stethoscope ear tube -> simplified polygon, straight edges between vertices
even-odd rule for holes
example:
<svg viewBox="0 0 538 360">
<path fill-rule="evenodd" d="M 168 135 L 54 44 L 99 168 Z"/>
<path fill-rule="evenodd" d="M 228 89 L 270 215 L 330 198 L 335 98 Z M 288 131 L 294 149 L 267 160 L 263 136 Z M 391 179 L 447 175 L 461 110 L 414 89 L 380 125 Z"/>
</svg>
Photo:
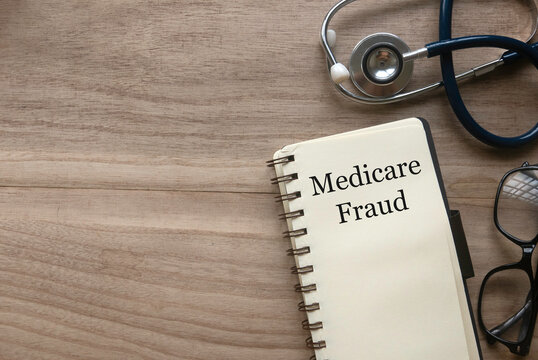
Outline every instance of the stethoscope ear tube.
<svg viewBox="0 0 538 360">
<path fill-rule="evenodd" d="M 504 64 L 511 64 L 517 60 L 521 58 L 521 54 L 517 52 L 511 51 L 507 51 L 501 56 L 501 60 L 502 60 Z M 538 51 L 538 43 L 535 43 L 530 46 L 536 51 Z"/>
<path fill-rule="evenodd" d="M 516 39 L 502 36 L 490 35 L 476 35 L 437 41 L 426 45 L 425 46 L 428 51 L 428 57 L 432 57 L 442 55 L 440 54 L 463 49 L 482 47 L 494 47 L 513 51 L 513 55 L 518 54 L 526 56 L 531 60 L 538 70 L 538 52 L 534 46 L 535 44 L 530 45 Z"/>
<path fill-rule="evenodd" d="M 456 81 L 452 53 L 447 51 L 439 51 L 442 75 L 445 89 L 450 104 L 454 112 L 465 129 L 476 138 L 484 143 L 492 146 L 505 147 L 516 147 L 527 143 L 538 137 L 538 122 L 528 131 L 518 136 L 512 137 L 502 137 L 494 134 L 486 130 L 476 122 L 467 109 L 463 101 Z M 453 5 L 453 0 L 441 0 L 440 16 L 439 21 L 439 44 L 445 41 L 456 40 L 451 38 L 452 7 Z M 535 66 L 538 67 L 538 52 L 536 44 L 530 45 L 525 44 L 523 48 L 518 44 L 516 44 L 517 40 L 511 39 L 515 42 L 503 43 L 508 48 L 519 52 L 530 57 Z M 519 56 L 508 53 L 503 54 L 510 62 Z M 489 46 L 504 47 L 490 43 L 481 46 Z"/>
</svg>

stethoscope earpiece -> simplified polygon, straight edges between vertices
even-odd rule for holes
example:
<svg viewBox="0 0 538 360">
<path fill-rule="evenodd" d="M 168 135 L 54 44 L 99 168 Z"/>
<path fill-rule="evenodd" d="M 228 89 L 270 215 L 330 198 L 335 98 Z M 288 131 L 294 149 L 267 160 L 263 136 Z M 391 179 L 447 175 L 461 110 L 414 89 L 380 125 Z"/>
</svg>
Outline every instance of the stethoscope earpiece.
<svg viewBox="0 0 538 360">
<path fill-rule="evenodd" d="M 350 77 L 355 86 L 364 93 L 372 97 L 385 97 L 397 94 L 409 83 L 413 70 L 413 61 L 405 62 L 402 55 L 409 52 L 410 50 L 403 40 L 397 36 L 389 33 L 377 33 L 368 36 L 362 40 L 355 46 L 350 59 L 349 67 Z"/>
</svg>

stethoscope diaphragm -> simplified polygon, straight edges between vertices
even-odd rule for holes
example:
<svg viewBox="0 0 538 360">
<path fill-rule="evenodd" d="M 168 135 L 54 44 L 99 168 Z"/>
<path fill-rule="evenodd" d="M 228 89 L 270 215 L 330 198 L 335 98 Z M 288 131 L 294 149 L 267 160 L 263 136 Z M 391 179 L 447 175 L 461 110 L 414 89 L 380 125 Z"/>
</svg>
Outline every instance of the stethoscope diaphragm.
<svg viewBox="0 0 538 360">
<path fill-rule="evenodd" d="M 402 39 L 395 35 L 388 33 L 377 33 L 368 36 L 360 41 L 355 47 L 350 58 L 349 67 L 350 77 L 355 86 L 364 93 L 372 97 L 387 97 L 398 93 L 403 90 L 410 80 L 413 72 L 413 61 L 404 62 L 402 54 L 407 53 L 411 50 Z"/>
</svg>

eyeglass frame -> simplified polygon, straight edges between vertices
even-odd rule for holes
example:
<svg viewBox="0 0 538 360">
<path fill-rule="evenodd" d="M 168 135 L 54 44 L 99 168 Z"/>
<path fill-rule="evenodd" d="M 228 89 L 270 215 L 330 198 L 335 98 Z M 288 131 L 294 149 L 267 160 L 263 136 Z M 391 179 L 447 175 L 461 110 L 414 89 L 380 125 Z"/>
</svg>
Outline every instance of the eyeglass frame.
<svg viewBox="0 0 538 360">
<path fill-rule="evenodd" d="M 509 171 L 502 177 L 497 190 L 494 207 L 494 223 L 498 230 L 508 239 L 520 247 L 523 253 L 521 259 L 517 262 L 499 266 L 489 271 L 484 278 L 481 285 L 478 304 L 478 322 L 480 327 L 485 334 L 489 344 L 493 344 L 497 341 L 508 347 L 511 352 L 518 355 L 524 356 L 529 353 L 538 314 L 538 300 L 537 296 L 538 280 L 538 267 L 535 275 L 533 275 L 532 260 L 532 256 L 538 242 L 538 234 L 530 241 L 523 241 L 514 236 L 506 231 L 499 222 L 498 217 L 498 207 L 499 199 L 505 180 L 515 172 L 527 170 L 538 170 L 538 164 L 532 165 L 525 161 L 522 166 Z M 496 326 L 490 331 L 484 324 L 482 316 L 482 303 L 485 286 L 489 278 L 493 275 L 502 271 L 516 269 L 524 271 L 529 277 L 531 288 L 524 306 L 513 315 L 502 323 Z M 497 334 L 501 335 L 512 326 L 519 321 L 523 316 L 520 335 L 524 329 L 528 330 L 525 336 L 522 340 L 519 334 L 518 341 L 511 341 L 504 339 L 492 332 L 498 329 Z"/>
</svg>

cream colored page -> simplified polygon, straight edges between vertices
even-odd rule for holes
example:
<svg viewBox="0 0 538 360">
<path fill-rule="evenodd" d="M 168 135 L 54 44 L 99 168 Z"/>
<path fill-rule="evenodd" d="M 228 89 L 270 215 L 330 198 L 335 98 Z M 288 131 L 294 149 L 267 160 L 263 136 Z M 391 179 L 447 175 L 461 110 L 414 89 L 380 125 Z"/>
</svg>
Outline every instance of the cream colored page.
<svg viewBox="0 0 538 360">
<path fill-rule="evenodd" d="M 447 234 L 446 240 L 449 245 L 451 258 L 453 263 L 455 280 L 458 291 L 458 297 L 460 305 L 462 319 L 466 334 L 467 346 L 470 360 L 480 360 L 480 355 L 478 351 L 477 342 L 472 322 L 471 316 L 462 278 L 462 276 L 452 234 L 451 232 Z"/>
<path fill-rule="evenodd" d="M 313 334 L 314 340 L 323 338 L 328 342 L 322 358 L 343 359 L 352 354 L 373 359 L 392 359 L 443 358 L 444 354 L 450 354 L 450 359 L 468 359 L 461 312 L 445 229 L 449 227 L 421 122 L 415 125 L 403 139 L 401 129 L 354 136 L 339 137 L 337 141 L 298 144 L 293 151 L 297 161 L 283 167 L 286 174 L 296 166 L 301 178 L 287 185 L 288 192 L 307 188 L 303 198 L 290 202 L 290 211 L 301 207 L 307 210 L 305 216 L 294 221 L 293 228 L 308 227 L 308 235 L 297 239 L 297 247 L 307 243 L 312 249 L 311 254 L 298 259 L 301 266 L 312 263 L 317 271 L 302 278 L 304 283 L 315 282 L 318 286 L 318 292 L 307 294 L 305 298 L 320 302 L 322 309 L 309 317 L 317 317 L 324 321 L 324 329 Z M 370 168 L 418 159 L 421 165 L 419 175 L 316 196 L 307 193 L 312 187 L 308 175 L 315 175 L 322 180 L 326 171 L 331 171 L 335 176 L 353 173 L 353 165 L 367 163 Z M 398 189 L 403 189 L 410 210 L 383 216 L 340 224 L 336 204 L 347 202 L 358 204 L 394 198 Z M 331 158 L 331 154 L 344 154 L 338 159 Z"/>
<path fill-rule="evenodd" d="M 462 319 L 464 325 L 469 356 L 471 360 L 476 360 L 480 359 L 473 327 L 472 320 L 462 278 L 461 270 L 456 250 L 452 233 L 450 227 L 446 227 L 446 235 L 447 241 L 450 251 L 455 280 L 457 287 Z M 381 131 L 388 128 L 398 128 L 412 124 L 417 122 L 418 118 L 411 118 L 389 123 L 383 124 L 368 128 L 348 132 L 332 136 L 344 136 L 353 135 L 359 132 L 365 133 L 375 131 Z M 329 137 L 318 139 L 323 140 L 330 138 Z"/>
<path fill-rule="evenodd" d="M 470 312 L 468 303 L 462 279 L 461 269 L 459 263 L 452 233 L 449 227 L 446 230 L 447 234 L 446 235 L 447 241 L 450 251 L 455 280 L 457 287 L 462 319 L 465 329 L 468 352 L 471 359 L 476 360 L 481 359 L 478 350 Z M 410 118 L 390 123 L 383 124 L 368 128 L 362 129 L 313 140 L 311 141 L 325 141 L 333 137 L 352 136 L 358 133 L 366 133 L 380 131 L 389 128 L 398 128 L 412 124 L 417 122 L 418 118 Z"/>
</svg>

